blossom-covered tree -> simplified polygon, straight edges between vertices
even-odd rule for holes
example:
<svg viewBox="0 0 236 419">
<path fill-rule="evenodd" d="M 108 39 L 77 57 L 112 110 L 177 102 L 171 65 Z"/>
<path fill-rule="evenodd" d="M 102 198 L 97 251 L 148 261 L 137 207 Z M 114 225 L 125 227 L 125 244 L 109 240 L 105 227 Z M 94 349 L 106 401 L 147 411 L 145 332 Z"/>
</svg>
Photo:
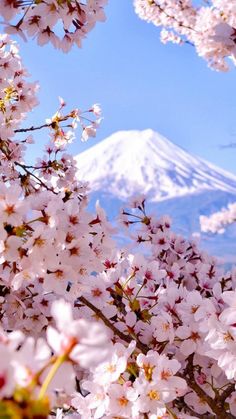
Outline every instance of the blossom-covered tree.
<svg viewBox="0 0 236 419">
<path fill-rule="evenodd" d="M 162 42 L 171 42 L 179 44 L 188 43 L 194 46 L 198 54 L 205 59 L 211 67 L 221 71 L 228 70 L 228 56 L 235 65 L 236 55 L 236 16 L 235 1 L 229 0 L 133 0 L 135 10 L 139 17 L 162 28 L 161 33 Z M 95 25 L 97 21 L 105 21 L 105 15 L 104 8 L 109 0 L 3 0 L 0 5 L 0 15 L 2 15 L 5 32 L 11 34 L 17 33 L 25 39 L 36 36 L 39 46 L 51 41 L 53 46 L 67 52 L 75 44 L 80 47 L 83 39 Z"/>
<path fill-rule="evenodd" d="M 236 203 L 234 202 L 229 204 L 227 208 L 222 208 L 221 210 L 214 213 L 209 216 L 200 216 L 200 224 L 202 232 L 209 233 L 217 233 L 221 234 L 225 232 L 225 228 L 230 225 L 236 222 Z"/>
<path fill-rule="evenodd" d="M 82 41 L 95 25 L 97 21 L 105 21 L 104 7 L 108 0 L 87 0 L 83 1 L 75 0 L 2 0 L 0 6 L 0 14 L 3 18 L 4 30 L 9 34 L 18 33 L 24 40 L 28 37 L 36 37 L 39 45 L 43 45 L 49 42 L 56 48 L 63 50 L 65 52 L 69 51 L 72 45 L 75 44 L 80 47 Z"/>
<path fill-rule="evenodd" d="M 86 112 L 76 109 L 66 112 L 65 100 L 60 99 L 59 108 L 55 114 L 44 122 L 28 127 L 22 125 L 27 114 L 37 103 L 37 85 L 28 81 L 28 75 L 22 63 L 17 45 L 5 34 L 0 37 L 0 179 L 0 355 L 0 417 L 8 419 L 69 418 L 95 419 L 104 418 L 164 419 L 211 418 L 228 419 L 236 416 L 236 393 L 235 388 L 236 368 L 235 293 L 236 271 L 222 272 L 214 258 L 199 250 L 195 242 L 187 240 L 172 231 L 170 219 L 166 216 L 159 218 L 148 214 L 144 196 L 134 198 L 120 213 L 118 228 L 132 241 L 133 247 L 122 247 L 114 240 L 115 231 L 98 202 L 92 215 L 87 208 L 88 197 L 86 180 L 78 180 L 75 159 L 67 152 L 67 147 L 74 138 L 77 126 L 81 128 L 82 141 L 96 134 L 102 112 L 98 104 L 91 106 Z M 25 159 L 25 151 L 36 138 L 38 130 L 49 130 L 50 142 L 46 145 L 44 155 L 33 164 L 28 164 Z M 35 13 L 45 2 L 29 3 L 6 1 L 0 4 L 7 20 L 22 6 L 26 7 L 22 22 L 29 11 Z M 48 2 L 66 11 L 74 2 Z M 50 7 L 46 22 L 53 20 L 55 9 Z M 87 1 L 87 7 L 94 4 L 102 6 L 104 2 Z"/>
<path fill-rule="evenodd" d="M 178 44 L 188 43 L 194 46 L 199 56 L 203 57 L 207 61 L 209 66 L 217 70 L 226 71 L 229 67 L 227 58 L 230 58 L 235 66 L 236 60 L 236 9 L 234 0 L 199 0 L 195 1 L 187 0 L 134 0 L 135 10 L 138 15 L 143 19 L 156 25 L 161 27 L 161 39 L 163 43 L 172 42 Z"/>
</svg>

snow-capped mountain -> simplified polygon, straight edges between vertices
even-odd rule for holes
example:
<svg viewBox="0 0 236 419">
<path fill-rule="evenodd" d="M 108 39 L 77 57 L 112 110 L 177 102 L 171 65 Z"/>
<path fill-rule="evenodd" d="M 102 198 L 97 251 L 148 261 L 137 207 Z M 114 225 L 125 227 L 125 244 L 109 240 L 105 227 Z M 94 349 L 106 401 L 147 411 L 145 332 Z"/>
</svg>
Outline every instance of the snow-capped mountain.
<svg viewBox="0 0 236 419">
<path fill-rule="evenodd" d="M 190 193 L 199 193 L 208 190 L 216 190 L 236 194 L 236 176 L 229 173 L 203 160 L 188 153 L 151 129 L 141 131 L 121 131 L 117 132 L 93 147 L 76 157 L 78 164 L 79 176 L 89 181 L 93 191 L 102 191 L 110 194 L 122 200 L 127 199 L 135 193 L 142 193 L 148 196 L 151 201 L 156 202 L 186 195 Z"/>
<path fill-rule="evenodd" d="M 236 201 L 236 176 L 227 172 L 200 158 L 192 155 L 152 130 L 148 129 L 143 131 L 119 131 L 77 156 L 78 174 L 79 179 L 89 181 L 91 188 L 91 206 L 93 206 L 96 199 L 99 199 L 111 220 L 115 218 L 120 208 L 134 195 L 143 194 L 147 197 L 147 204 L 150 211 L 159 214 L 168 214 L 172 217 L 174 230 L 187 236 L 200 231 L 199 224 L 199 215 L 208 215 L 225 207 L 228 203 Z M 236 226 L 232 226 L 224 235 L 218 236 L 202 235 L 201 245 L 213 254 L 226 257 L 227 261 L 236 262 Z"/>
</svg>

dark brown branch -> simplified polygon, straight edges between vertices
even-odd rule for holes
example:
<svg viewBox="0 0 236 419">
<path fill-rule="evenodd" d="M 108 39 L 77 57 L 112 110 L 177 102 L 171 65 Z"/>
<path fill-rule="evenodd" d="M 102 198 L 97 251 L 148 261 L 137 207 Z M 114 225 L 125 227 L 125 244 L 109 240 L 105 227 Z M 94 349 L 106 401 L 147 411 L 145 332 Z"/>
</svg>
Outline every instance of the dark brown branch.
<svg viewBox="0 0 236 419">
<path fill-rule="evenodd" d="M 219 398 L 214 399 L 212 398 L 196 383 L 194 373 L 194 369 L 193 360 L 194 354 L 191 354 L 187 359 L 188 363 L 183 377 L 186 381 L 189 387 L 198 395 L 200 399 L 206 402 L 211 409 L 215 414 L 217 418 L 218 419 L 232 419 L 235 417 L 229 413 L 226 412 L 223 405 L 223 399 L 219 404 Z"/>
<path fill-rule="evenodd" d="M 183 22 L 178 20 L 176 16 L 168 14 L 165 9 L 155 2 L 155 0 L 149 0 L 150 7 L 151 6 L 156 7 L 159 11 L 159 12 L 163 14 L 168 18 L 173 20 L 171 21 L 177 22 L 180 28 L 181 27 L 187 29 L 194 32 L 197 32 L 193 27 L 189 26 L 183 24 Z M 185 8 L 186 10 L 190 8 L 191 7 L 187 7 L 180 10 L 183 12 Z M 162 26 L 170 27 L 169 23 L 168 25 L 164 25 Z"/>
<path fill-rule="evenodd" d="M 191 414 L 191 416 L 196 417 L 200 419 L 215 419 L 215 415 L 213 415 L 209 413 L 200 414 L 195 412 L 189 405 L 187 405 L 184 399 L 184 396 L 182 396 L 175 400 L 174 401 L 173 403 L 175 408 L 182 412 L 186 412 Z"/>
<path fill-rule="evenodd" d="M 28 128 L 15 129 L 14 132 L 17 133 L 23 133 L 31 131 L 39 130 L 43 128 L 51 127 L 52 125 L 52 123 L 48 124 L 44 124 L 40 126 L 36 127 L 32 126 Z"/>
<path fill-rule="evenodd" d="M 219 397 L 218 399 L 221 404 L 222 402 L 222 406 L 223 405 L 225 401 L 232 393 L 233 392 L 235 391 L 235 383 L 230 383 L 227 387 L 222 393 Z"/>
<path fill-rule="evenodd" d="M 15 129 L 14 132 L 17 133 L 24 133 L 26 132 L 39 130 L 43 128 L 50 128 L 54 129 L 62 122 L 64 122 L 73 117 L 71 114 L 66 114 L 68 115 L 62 116 L 56 121 L 53 121 L 53 119 L 50 123 L 46 123 L 36 127 L 32 126 L 27 128 L 23 128 Z M 69 125 L 65 125 L 65 127 L 71 127 L 70 123 Z M 87 119 L 84 117 L 82 117 L 82 119 Z M 89 123 L 90 122 L 92 121 L 88 119 Z"/>
<path fill-rule="evenodd" d="M 53 193 L 57 195 L 57 193 L 52 189 L 54 188 L 49 188 L 42 180 L 33 173 L 26 168 L 28 167 L 23 164 L 16 161 L 13 161 L 14 165 L 17 166 L 21 167 L 27 174 L 27 175 L 31 176 L 37 180 L 38 184 L 42 186 Z M 9 153 L 9 148 L 7 143 L 0 139 L 0 149 L 7 159 L 10 160 Z M 7 149 L 4 149 L 5 148 Z"/>
<path fill-rule="evenodd" d="M 137 337 L 130 336 L 125 334 L 115 327 L 113 323 L 103 314 L 101 310 L 96 307 L 84 297 L 80 297 L 79 300 L 85 305 L 89 308 L 103 321 L 106 326 L 112 330 L 115 335 L 116 335 L 122 340 L 129 344 L 131 341 L 136 340 L 136 346 L 141 352 L 145 354 L 147 353 L 149 349 L 146 345 L 139 341 Z"/>
<path fill-rule="evenodd" d="M 33 126 L 26 128 L 15 129 L 14 132 L 15 133 L 26 133 L 26 132 L 39 130 L 43 128 L 54 128 L 55 124 L 54 120 L 53 122 L 52 122 L 48 124 L 43 124 L 40 126 L 35 127 Z M 67 120 L 68 118 L 64 117 L 66 118 L 62 118 L 59 122 L 63 122 Z M 71 124 L 62 126 L 64 128 L 70 128 L 71 126 Z M 85 119 L 84 117 L 83 119 Z"/>
<path fill-rule="evenodd" d="M 214 399 L 209 396 L 195 381 L 193 360 L 194 354 L 191 354 L 188 358 L 188 362 L 187 366 L 185 370 L 185 374 L 182 376 L 186 381 L 188 385 L 199 397 L 201 399 L 206 402 L 211 409 L 215 413 L 212 416 L 210 413 L 202 415 L 196 415 L 194 411 L 195 416 L 203 419 L 208 418 L 214 418 L 216 414 L 217 419 L 233 419 L 234 417 L 231 413 L 227 413 L 224 408 L 224 402 L 230 395 L 234 389 L 234 384 L 230 384 L 222 394 L 218 398 Z M 148 346 L 139 341 L 137 337 L 130 336 L 125 334 L 115 327 L 115 325 L 103 314 L 101 310 L 96 307 L 84 297 L 80 297 L 79 299 L 82 303 L 93 311 L 113 333 L 117 336 L 122 340 L 129 344 L 132 340 L 136 339 L 136 346 L 142 353 L 146 354 L 149 350 Z M 189 412 L 192 409 L 188 407 Z"/>
<path fill-rule="evenodd" d="M 28 170 L 25 165 L 18 162 L 14 162 L 15 165 L 20 167 L 30 176 L 31 176 L 37 180 L 38 184 L 42 186 L 48 190 L 49 191 L 55 194 L 56 196 L 57 194 L 53 189 L 53 188 L 48 187 L 42 180 L 33 173 Z"/>
</svg>

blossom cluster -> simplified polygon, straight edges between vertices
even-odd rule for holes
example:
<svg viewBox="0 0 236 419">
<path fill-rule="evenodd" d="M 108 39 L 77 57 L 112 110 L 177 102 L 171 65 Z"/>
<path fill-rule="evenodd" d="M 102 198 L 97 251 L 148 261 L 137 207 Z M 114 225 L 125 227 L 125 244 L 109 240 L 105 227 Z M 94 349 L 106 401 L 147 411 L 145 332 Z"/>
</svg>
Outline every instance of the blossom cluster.
<svg viewBox="0 0 236 419">
<path fill-rule="evenodd" d="M 225 0 L 211 0 L 206 2 L 185 0 L 178 1 L 172 0 L 134 0 L 134 8 L 139 17 L 162 28 L 160 37 L 163 43 L 171 42 L 179 44 L 188 43 L 195 47 L 198 55 L 206 59 L 210 67 L 226 72 L 229 66 L 226 58 L 230 58 L 235 64 L 236 58 L 236 14 L 234 1 Z M 39 45 L 43 45 L 49 42 L 56 48 L 68 53 L 73 45 L 81 46 L 82 41 L 94 27 L 98 21 L 102 22 L 106 19 L 104 10 L 107 0 L 87 0 L 83 1 L 69 0 L 19 0 L 15 1 L 5 0 L 0 3 L 0 14 L 3 18 L 4 31 L 10 34 L 18 34 L 25 40 L 30 37 L 36 38 Z"/>
<path fill-rule="evenodd" d="M 208 217 L 209 216 L 200 216 L 200 220 L 201 230 L 204 232 L 219 233 L 224 233 L 226 227 L 236 221 L 236 203 L 232 203 L 228 205 L 228 207 L 214 213 Z"/>
<path fill-rule="evenodd" d="M 162 27 L 161 34 L 162 43 L 171 42 L 179 44 L 187 43 L 193 45 L 200 56 L 207 60 L 209 66 L 221 71 L 226 71 L 229 66 L 226 58 L 230 57 L 235 64 L 236 57 L 236 14 L 234 1 L 225 0 L 211 0 L 206 2 L 185 0 L 178 1 L 172 0 L 134 0 L 134 8 L 139 17 L 158 26 Z M 49 42 L 56 48 L 68 53 L 73 45 L 81 46 L 82 41 L 94 27 L 98 21 L 102 22 L 106 19 L 104 10 L 107 0 L 87 0 L 83 1 L 69 0 L 19 0 L 15 1 L 3 0 L 0 5 L 0 14 L 3 18 L 4 31 L 9 34 L 18 34 L 25 40 L 30 37 L 36 38 L 39 45 L 43 45 Z"/>
<path fill-rule="evenodd" d="M 49 42 L 56 48 L 65 52 L 69 51 L 74 44 L 81 48 L 81 42 L 96 24 L 96 22 L 105 20 L 104 7 L 108 0 L 87 0 L 83 1 L 71 0 L 19 0 L 15 1 L 7 0 L 2 0 L 0 6 L 0 14 L 4 19 L 4 29 L 6 33 L 11 34 L 18 33 L 24 39 L 31 37 L 36 37 L 38 45 L 43 45 Z"/>
<path fill-rule="evenodd" d="M 57 414 L 85 418 L 173 418 L 186 418 L 204 415 L 229 418 L 236 413 L 235 388 L 236 367 L 235 340 L 235 272 L 222 273 L 213 258 L 198 250 L 196 244 L 176 235 L 170 230 L 170 219 L 146 215 L 143 197 L 131 203 L 131 210 L 122 210 L 120 220 L 127 229 L 135 220 L 140 220 L 132 234 L 136 251 L 132 254 L 124 249 L 118 250 L 110 237 L 111 228 L 101 209 L 97 206 L 97 216 L 89 223 L 85 210 L 80 207 L 80 215 L 76 218 L 68 204 L 75 200 L 71 197 L 65 204 L 65 210 L 73 223 L 68 226 L 58 218 L 47 224 L 48 237 L 32 233 L 31 245 L 24 246 L 26 232 L 23 236 L 14 234 L 20 222 L 11 221 L 15 227 L 2 245 L 2 289 L 1 312 L 3 332 L 2 344 L 3 362 L 1 369 L 1 395 L 4 409 L 20 409 L 17 402 L 19 387 L 24 394 L 27 410 L 37 408 L 45 418 L 57 408 Z M 96 237 L 101 227 L 103 236 L 93 258 L 93 239 L 85 241 L 88 225 L 92 226 L 91 235 Z M 76 234 L 67 253 L 60 249 L 61 243 L 66 250 L 69 234 Z M 54 200 L 54 209 L 59 202 L 52 192 L 47 192 L 47 201 Z M 55 222 L 61 235 L 54 240 Z M 45 204 L 45 218 L 51 217 Z M 67 240 L 61 233 L 67 228 Z M 9 224 L 2 223 L 9 231 Z M 146 257 L 142 254 L 146 246 Z M 67 302 L 59 300 L 62 296 Z M 50 405 L 46 396 L 50 397 Z M 82 229 L 82 219 L 85 223 Z"/>
<path fill-rule="evenodd" d="M 6 35 L 0 35 L 0 67 L 1 71 L 0 86 L 0 118 L 1 140 L 6 140 L 14 136 L 14 130 L 18 128 L 28 112 L 32 110 L 37 104 L 37 99 L 36 94 L 38 87 L 36 83 L 30 83 L 27 79 L 28 74 L 22 63 L 17 45 Z"/>
<path fill-rule="evenodd" d="M 82 141 L 86 141 L 90 137 L 94 137 L 101 120 L 101 110 L 99 105 L 95 104 L 85 111 L 74 109 L 68 113 L 64 112 L 66 104 L 63 99 L 59 98 L 60 102 L 58 111 L 39 126 L 34 126 L 27 128 L 20 127 L 26 115 L 38 104 L 36 94 L 39 85 L 28 81 L 28 74 L 21 61 L 17 44 L 6 35 L 0 35 L 0 66 L 1 70 L 0 87 L 0 128 L 1 132 L 0 143 L 0 150 L 1 168 L 0 179 L 4 182 L 16 179 L 24 189 L 27 195 L 33 190 L 37 191 L 40 185 L 49 190 L 66 185 L 67 179 L 72 179 L 76 172 L 75 164 L 72 157 L 65 152 L 66 146 L 72 142 L 75 137 L 75 131 L 79 124 L 82 130 Z M 34 143 L 33 133 L 40 129 L 49 129 L 49 142 L 45 148 L 45 154 L 42 159 L 38 159 L 35 166 L 24 165 L 24 156 L 27 144 Z M 75 182 L 74 188 L 78 188 L 78 182 Z M 12 185 L 8 184 L 9 189 Z"/>
<path fill-rule="evenodd" d="M 0 352 L 0 416 L 8 418 L 28 418 L 115 419 L 144 419 L 233 418 L 236 414 L 236 321 L 236 270 L 224 272 L 213 257 L 200 250 L 195 242 L 183 238 L 172 231 L 170 218 L 147 214 L 145 197 L 134 198 L 120 213 L 118 225 L 129 242 L 121 247 L 116 238 L 117 229 L 109 222 L 98 202 L 93 213 L 88 212 L 88 185 L 80 179 L 75 160 L 68 152 L 68 145 L 74 140 L 77 124 L 82 128 L 82 140 L 95 135 L 102 111 L 97 103 L 85 112 L 78 109 L 65 113 L 65 103 L 61 98 L 58 111 L 41 125 L 21 128 L 21 122 L 36 103 L 36 85 L 29 83 L 16 46 L 7 36 L 2 36 L 0 48 L 0 66 L 4 71 L 0 81 L 1 115 L 0 138 Z M 25 148 L 33 142 L 36 134 L 41 128 L 49 131 L 49 140 L 43 156 L 32 165 L 25 163 Z"/>
<path fill-rule="evenodd" d="M 236 15 L 235 2 L 227 0 L 212 0 L 204 2 L 200 1 L 180 0 L 182 1 L 168 0 L 163 1 L 157 0 L 134 0 L 135 10 L 139 17 L 162 28 L 161 33 L 161 39 L 163 43 L 170 42 L 180 44 L 187 43 L 194 46 L 199 56 L 203 57 L 207 61 L 209 66 L 217 70 L 222 71 L 228 70 L 229 66 L 227 58 L 230 58 L 236 64 Z"/>
</svg>

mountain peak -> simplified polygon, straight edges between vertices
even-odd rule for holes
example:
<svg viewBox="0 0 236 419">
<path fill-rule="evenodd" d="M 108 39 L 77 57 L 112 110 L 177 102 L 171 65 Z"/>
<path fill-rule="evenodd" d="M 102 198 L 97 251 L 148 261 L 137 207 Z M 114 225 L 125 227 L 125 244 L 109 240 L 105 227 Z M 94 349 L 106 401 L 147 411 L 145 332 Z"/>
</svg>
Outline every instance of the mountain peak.
<svg viewBox="0 0 236 419">
<path fill-rule="evenodd" d="M 139 152 L 139 147 L 144 148 L 153 143 L 160 147 L 165 147 L 163 148 L 174 146 L 174 144 L 160 134 L 149 128 L 141 131 L 139 130 L 121 130 L 114 133 L 99 143 L 97 146 L 107 147 L 116 146 L 122 147 L 129 148 L 134 146 L 133 142 L 135 141 L 136 152 Z"/>
<path fill-rule="evenodd" d="M 209 163 L 202 159 L 192 155 L 151 129 L 140 131 L 136 130 L 126 131 L 118 131 L 96 145 L 87 150 L 76 157 L 78 168 L 78 177 L 90 182 L 92 190 L 105 192 L 124 200 L 137 193 L 145 194 L 153 203 L 167 199 L 210 190 L 218 190 L 236 194 L 236 176 L 229 173 Z"/>
</svg>

